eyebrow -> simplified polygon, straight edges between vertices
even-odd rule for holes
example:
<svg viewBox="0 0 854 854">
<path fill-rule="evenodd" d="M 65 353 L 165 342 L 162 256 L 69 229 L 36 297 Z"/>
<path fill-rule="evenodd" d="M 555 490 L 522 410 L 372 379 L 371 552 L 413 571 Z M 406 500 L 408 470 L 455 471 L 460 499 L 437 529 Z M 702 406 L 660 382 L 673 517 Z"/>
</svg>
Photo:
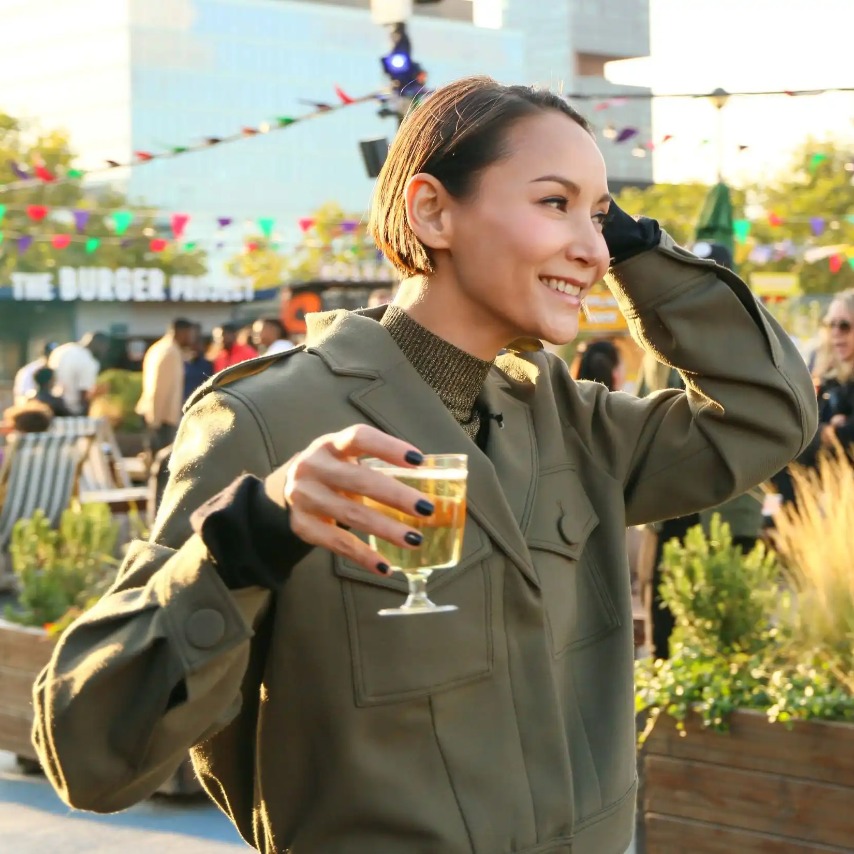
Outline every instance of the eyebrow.
<svg viewBox="0 0 854 854">
<path fill-rule="evenodd" d="M 546 182 L 552 182 L 560 184 L 565 187 L 569 193 L 576 196 L 581 193 L 581 189 L 577 183 L 567 178 L 558 175 L 550 174 L 532 180 L 531 183 Z M 597 200 L 596 204 L 608 203 L 612 203 L 612 198 L 609 193 L 605 193 Z"/>
</svg>

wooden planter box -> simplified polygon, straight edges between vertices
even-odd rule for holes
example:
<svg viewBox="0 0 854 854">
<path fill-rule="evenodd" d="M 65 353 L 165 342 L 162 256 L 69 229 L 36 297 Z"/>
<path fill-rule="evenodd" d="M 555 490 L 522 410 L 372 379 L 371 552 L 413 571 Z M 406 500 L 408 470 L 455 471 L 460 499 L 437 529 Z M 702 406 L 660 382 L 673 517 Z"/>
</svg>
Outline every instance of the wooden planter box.
<svg viewBox="0 0 854 854">
<path fill-rule="evenodd" d="M 41 669 L 48 663 L 54 647 L 54 640 L 41 629 L 20 626 L 0 618 L 0 749 L 14 753 L 26 764 L 37 765 L 38 760 L 31 742 L 31 730 L 34 716 L 32 702 L 32 686 Z M 161 794 L 174 795 L 192 795 L 202 791 L 188 757 L 172 777 L 157 792 Z"/>
<path fill-rule="evenodd" d="M 641 757 L 643 784 L 641 799 L 647 854 L 759 854 L 850 854 L 854 849 L 854 723 L 800 722 L 791 730 L 780 724 L 770 724 L 762 713 L 738 712 L 732 716 L 730 733 L 724 734 L 704 729 L 697 718 L 687 721 L 687 735 L 681 738 L 672 719 L 661 717 L 644 746 Z"/>
</svg>

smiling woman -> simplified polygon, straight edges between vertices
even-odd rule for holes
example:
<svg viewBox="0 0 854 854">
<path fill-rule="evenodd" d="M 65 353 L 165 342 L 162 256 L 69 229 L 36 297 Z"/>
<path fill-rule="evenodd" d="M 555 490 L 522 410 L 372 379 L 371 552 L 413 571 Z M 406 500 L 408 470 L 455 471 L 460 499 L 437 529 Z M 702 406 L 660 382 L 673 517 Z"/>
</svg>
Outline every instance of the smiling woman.
<svg viewBox="0 0 854 854">
<path fill-rule="evenodd" d="M 307 316 L 306 346 L 226 369 L 191 398 L 170 459 L 171 478 L 149 541 L 132 544 L 114 588 L 70 628 L 35 686 L 35 743 L 50 778 L 68 804 L 98 811 L 119 810 L 152 792 L 190 747 L 204 786 L 252 846 L 264 852 L 411 854 L 572 853 L 623 854 L 631 841 L 636 787 L 631 594 L 625 526 L 687 514 L 744 492 L 795 456 L 815 431 L 815 390 L 794 345 L 735 275 L 674 245 L 653 220 L 631 218 L 609 202 L 604 163 L 584 120 L 557 95 L 470 77 L 436 91 L 405 119 L 378 180 L 370 229 L 405 278 L 391 305 Z M 542 346 L 575 338 L 581 301 L 604 274 L 637 342 L 683 373 L 687 387 L 642 399 L 571 379 L 566 365 Z M 458 609 L 406 617 L 378 615 L 399 606 L 406 583 L 388 574 L 392 555 L 430 546 L 419 530 L 438 524 L 440 496 L 426 495 L 427 453 L 467 457 L 466 509 L 459 562 L 426 581 L 429 599 Z M 409 475 L 399 480 L 359 461 L 372 456 Z"/>
</svg>

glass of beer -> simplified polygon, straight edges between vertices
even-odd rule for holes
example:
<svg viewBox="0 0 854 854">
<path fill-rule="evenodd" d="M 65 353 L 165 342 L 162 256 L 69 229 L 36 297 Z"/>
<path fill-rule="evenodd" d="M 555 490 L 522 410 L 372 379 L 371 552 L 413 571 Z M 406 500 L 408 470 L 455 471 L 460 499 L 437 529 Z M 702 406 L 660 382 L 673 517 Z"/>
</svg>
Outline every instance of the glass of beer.
<svg viewBox="0 0 854 854">
<path fill-rule="evenodd" d="M 392 570 L 403 573 L 408 580 L 409 596 L 401 607 L 383 609 L 378 612 L 382 616 L 433 613 L 457 610 L 455 605 L 436 605 L 428 598 L 426 588 L 427 580 L 433 572 L 452 568 L 458 563 L 461 553 L 466 512 L 467 455 L 425 455 L 424 462 L 417 468 L 404 468 L 373 458 L 362 459 L 361 463 L 394 478 L 424 494 L 434 504 L 435 512 L 429 517 L 413 516 L 365 497 L 361 498 L 365 504 L 389 517 L 405 524 L 423 536 L 422 544 L 414 549 L 408 549 L 370 534 L 369 539 L 370 547 L 383 555 Z"/>
</svg>

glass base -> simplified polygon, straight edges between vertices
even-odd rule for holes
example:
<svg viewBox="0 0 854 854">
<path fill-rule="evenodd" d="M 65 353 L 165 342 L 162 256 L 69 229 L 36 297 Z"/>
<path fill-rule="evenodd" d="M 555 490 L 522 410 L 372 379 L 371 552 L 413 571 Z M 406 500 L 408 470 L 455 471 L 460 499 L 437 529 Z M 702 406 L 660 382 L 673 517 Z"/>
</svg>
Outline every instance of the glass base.
<svg viewBox="0 0 854 854">
<path fill-rule="evenodd" d="M 377 614 L 384 616 L 423 614 L 449 612 L 458 610 L 458 607 L 454 605 L 436 605 L 431 602 L 427 605 L 420 605 L 413 607 L 407 607 L 406 603 L 402 607 L 381 609 Z"/>
</svg>

